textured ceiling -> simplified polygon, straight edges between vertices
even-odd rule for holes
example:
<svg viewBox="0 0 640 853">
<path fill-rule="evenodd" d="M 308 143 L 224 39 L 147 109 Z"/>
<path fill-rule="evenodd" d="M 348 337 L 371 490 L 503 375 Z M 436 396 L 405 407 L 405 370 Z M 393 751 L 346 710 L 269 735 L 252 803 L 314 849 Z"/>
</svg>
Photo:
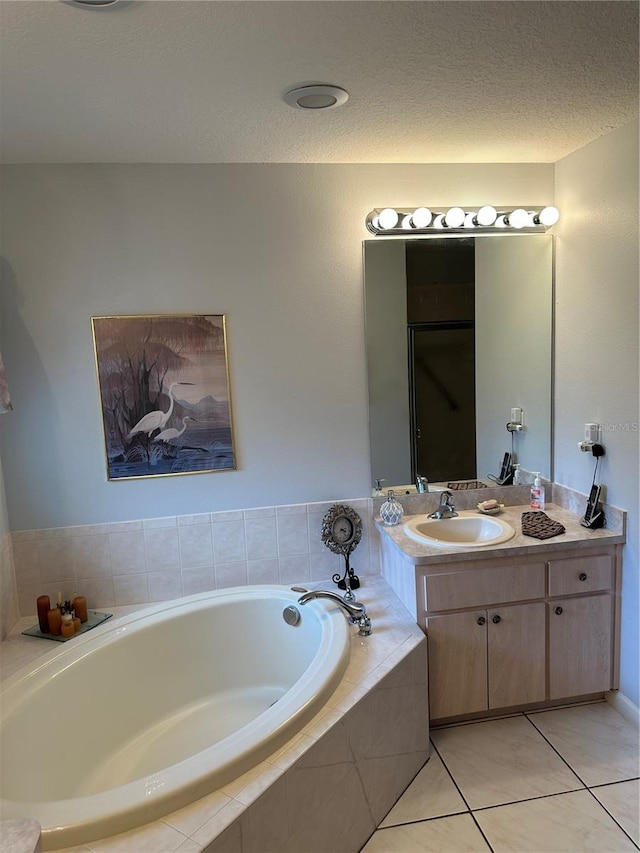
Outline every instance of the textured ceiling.
<svg viewBox="0 0 640 853">
<path fill-rule="evenodd" d="M 638 111 L 638 3 L 621 0 L 496 0 L 349 1 L 335 0 L 124 0 L 109 9 L 89 9 L 54 0 L 0 0 L 0 128 L 4 163 L 146 162 L 161 163 L 269 162 L 355 163 L 480 162 L 553 162 L 612 129 L 636 118 Z M 307 113 L 285 106 L 281 96 L 292 87 L 312 83 L 333 83 L 347 89 L 351 96 L 344 108 Z"/>
</svg>

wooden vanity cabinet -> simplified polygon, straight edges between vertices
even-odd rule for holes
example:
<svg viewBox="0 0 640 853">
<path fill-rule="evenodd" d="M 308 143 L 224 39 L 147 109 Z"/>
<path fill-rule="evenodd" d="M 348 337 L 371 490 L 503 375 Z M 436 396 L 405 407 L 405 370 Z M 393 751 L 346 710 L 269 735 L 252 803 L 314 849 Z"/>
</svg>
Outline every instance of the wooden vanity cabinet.
<svg viewBox="0 0 640 853">
<path fill-rule="evenodd" d="M 433 721 L 471 716 L 487 711 L 541 705 L 554 701 L 604 692 L 614 687 L 614 626 L 616 622 L 616 552 L 613 546 L 598 553 L 568 558 L 549 553 L 548 558 L 526 557 L 513 564 L 507 557 L 460 562 L 435 569 L 416 566 L 418 620 L 428 636 L 430 716 Z"/>
<path fill-rule="evenodd" d="M 549 560 L 549 596 L 554 598 L 549 603 L 549 700 L 610 690 L 612 686 L 614 605 L 615 600 L 611 592 L 615 582 L 615 562 L 612 554 L 602 554 L 581 559 L 577 558 Z M 554 596 L 573 596 L 559 598 Z"/>
<path fill-rule="evenodd" d="M 496 708 L 545 701 L 545 605 L 541 602 L 428 617 L 430 705 L 432 719 L 457 716 Z"/>
</svg>

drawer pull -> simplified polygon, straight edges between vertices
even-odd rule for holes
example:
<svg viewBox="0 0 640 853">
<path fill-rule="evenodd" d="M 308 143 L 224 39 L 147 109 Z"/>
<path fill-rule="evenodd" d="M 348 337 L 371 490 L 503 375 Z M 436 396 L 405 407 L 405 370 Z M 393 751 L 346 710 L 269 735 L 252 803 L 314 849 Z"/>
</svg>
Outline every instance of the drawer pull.
<svg viewBox="0 0 640 853">
<path fill-rule="evenodd" d="M 497 614 L 495 614 L 492 618 L 492 622 L 495 624 L 497 624 L 501 622 L 501 617 Z"/>
<path fill-rule="evenodd" d="M 563 609 L 561 606 L 557 606 L 555 609 L 555 613 L 556 615 L 560 615 L 563 613 Z"/>
<path fill-rule="evenodd" d="M 479 616 L 477 619 L 477 624 L 481 626 L 485 624 L 486 620 L 484 616 Z"/>
<path fill-rule="evenodd" d="M 581 581 L 586 581 L 588 576 L 587 575 L 586 573 L 582 572 L 581 574 L 580 572 L 579 579 Z"/>
</svg>

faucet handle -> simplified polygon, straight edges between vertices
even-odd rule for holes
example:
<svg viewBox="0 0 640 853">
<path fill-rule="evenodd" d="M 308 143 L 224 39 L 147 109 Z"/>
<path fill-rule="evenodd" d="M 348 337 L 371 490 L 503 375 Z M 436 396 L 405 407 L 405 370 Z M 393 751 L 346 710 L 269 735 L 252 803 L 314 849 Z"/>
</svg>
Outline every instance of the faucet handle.
<svg viewBox="0 0 640 853">
<path fill-rule="evenodd" d="M 358 634 L 360 636 L 370 636 L 372 632 L 372 627 L 370 618 L 365 614 L 364 614 L 359 618 L 353 621 L 359 627 Z"/>
<path fill-rule="evenodd" d="M 383 492 L 383 484 L 387 481 L 383 478 L 375 478 L 374 482 L 375 492 L 375 496 L 382 496 Z"/>
<path fill-rule="evenodd" d="M 421 494 L 429 492 L 429 488 L 428 477 L 417 474 L 416 479 L 416 486 L 417 492 Z"/>
</svg>

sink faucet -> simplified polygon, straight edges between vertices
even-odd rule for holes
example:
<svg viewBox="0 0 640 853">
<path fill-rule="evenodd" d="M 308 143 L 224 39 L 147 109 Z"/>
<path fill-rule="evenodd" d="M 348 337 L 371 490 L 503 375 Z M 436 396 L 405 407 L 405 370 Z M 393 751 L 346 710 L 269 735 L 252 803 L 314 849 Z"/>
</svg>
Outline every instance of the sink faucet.
<svg viewBox="0 0 640 853">
<path fill-rule="evenodd" d="M 458 514 L 454 506 L 451 501 L 452 499 L 452 494 L 448 491 L 443 491 L 440 496 L 440 502 L 438 508 L 432 513 L 430 513 L 428 517 L 434 519 L 446 519 L 456 517 Z"/>
<path fill-rule="evenodd" d="M 416 485 L 417 493 L 421 494 L 429 492 L 429 485 L 427 477 L 418 475 L 416 477 Z"/>
<path fill-rule="evenodd" d="M 358 633 L 362 636 L 369 636 L 372 632 L 371 621 L 367 614 L 364 604 L 354 601 L 347 601 L 341 596 L 333 591 L 325 590 L 312 590 L 303 594 L 298 600 L 299 604 L 303 605 L 314 599 L 320 599 L 324 598 L 330 600 L 339 605 L 348 616 L 351 623 L 358 625 L 359 630 Z"/>
</svg>

